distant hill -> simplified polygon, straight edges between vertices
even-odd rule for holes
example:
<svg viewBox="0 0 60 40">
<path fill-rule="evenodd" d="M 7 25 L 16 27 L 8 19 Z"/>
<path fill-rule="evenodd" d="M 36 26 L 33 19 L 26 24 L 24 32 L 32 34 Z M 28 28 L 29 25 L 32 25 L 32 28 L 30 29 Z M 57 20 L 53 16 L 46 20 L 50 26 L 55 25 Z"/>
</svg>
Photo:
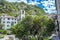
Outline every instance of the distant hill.
<svg viewBox="0 0 60 40">
<path fill-rule="evenodd" d="M 15 2 L 11 2 L 11 3 L 4 0 L 5 1 L 1 1 L 0 4 L 0 15 L 3 13 L 7 14 L 11 16 L 15 16 L 15 17 L 19 15 L 17 14 L 19 14 L 21 9 L 25 10 L 26 11 L 26 15 L 27 14 L 35 13 L 37 15 L 46 14 L 43 9 L 40 8 L 34 5 L 28 5 L 22 2 L 20 3 Z"/>
</svg>

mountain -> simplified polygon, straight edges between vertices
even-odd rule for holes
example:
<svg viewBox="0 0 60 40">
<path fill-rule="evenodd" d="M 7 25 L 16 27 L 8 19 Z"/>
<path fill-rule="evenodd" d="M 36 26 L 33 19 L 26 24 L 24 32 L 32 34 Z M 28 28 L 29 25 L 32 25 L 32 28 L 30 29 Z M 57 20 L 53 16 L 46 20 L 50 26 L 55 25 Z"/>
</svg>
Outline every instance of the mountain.
<svg viewBox="0 0 60 40">
<path fill-rule="evenodd" d="M 38 7 L 43 9 L 47 14 L 51 14 L 52 13 L 57 14 L 56 5 L 55 4 L 55 0 L 8 0 L 6 1 L 13 2 L 19 2 L 23 1 L 24 3 L 32 5 L 36 5 Z"/>
<path fill-rule="evenodd" d="M 18 3 L 20 2 L 11 2 L 3 1 L 1 2 L 0 3 L 0 15 L 4 13 L 10 15 L 10 16 L 14 16 L 17 17 L 20 12 L 21 9 L 23 9 L 27 12 L 25 13 L 28 14 L 34 13 L 38 15 L 42 14 L 46 14 L 43 9 L 40 8 L 34 5 L 28 5 L 23 2 Z"/>
<path fill-rule="evenodd" d="M 18 10 L 15 4 L 14 6 L 14 3 L 11 3 L 6 1 L 2 1 L 1 3 L 0 1 L 0 14 L 4 13 L 12 16 L 12 15 L 15 16 L 18 14 Z"/>
</svg>

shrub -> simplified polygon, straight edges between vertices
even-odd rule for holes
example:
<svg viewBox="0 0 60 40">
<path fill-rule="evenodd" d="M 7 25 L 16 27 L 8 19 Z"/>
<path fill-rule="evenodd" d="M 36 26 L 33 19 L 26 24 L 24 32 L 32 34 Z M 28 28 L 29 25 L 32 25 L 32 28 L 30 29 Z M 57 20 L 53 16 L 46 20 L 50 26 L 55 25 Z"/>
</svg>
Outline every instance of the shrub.
<svg viewBox="0 0 60 40">
<path fill-rule="evenodd" d="M 3 30 L 3 34 L 7 34 L 7 30 Z"/>
<path fill-rule="evenodd" d="M 0 33 L 2 33 L 2 30 L 0 30 Z"/>
<path fill-rule="evenodd" d="M 44 40 L 49 40 L 49 38 L 44 38 Z"/>
<path fill-rule="evenodd" d="M 0 33 L 3 34 L 7 34 L 7 30 L 0 30 Z"/>
<path fill-rule="evenodd" d="M 36 40 L 36 37 L 32 36 L 31 40 Z"/>
</svg>

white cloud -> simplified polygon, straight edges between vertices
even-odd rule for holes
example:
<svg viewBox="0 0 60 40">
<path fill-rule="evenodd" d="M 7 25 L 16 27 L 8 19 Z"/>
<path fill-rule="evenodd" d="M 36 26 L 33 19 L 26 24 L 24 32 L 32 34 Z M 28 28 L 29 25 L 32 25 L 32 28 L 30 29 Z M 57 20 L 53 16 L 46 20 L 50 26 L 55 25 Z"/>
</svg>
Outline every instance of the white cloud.
<svg viewBox="0 0 60 40">
<path fill-rule="evenodd" d="M 18 0 L 5 0 L 11 2 L 16 2 Z"/>
<path fill-rule="evenodd" d="M 29 5 L 33 5 L 40 4 L 40 3 L 35 1 L 35 2 L 30 1 L 32 2 L 27 4 Z"/>
<path fill-rule="evenodd" d="M 28 5 L 32 5 L 41 4 L 39 2 L 35 1 L 36 2 L 30 1 L 32 2 L 28 3 Z"/>
<path fill-rule="evenodd" d="M 25 0 L 16 0 L 16 2 L 22 2 L 27 3 L 27 1 Z"/>
<path fill-rule="evenodd" d="M 27 2 L 26 0 L 20 0 L 23 1 L 24 3 L 28 3 Z"/>
</svg>

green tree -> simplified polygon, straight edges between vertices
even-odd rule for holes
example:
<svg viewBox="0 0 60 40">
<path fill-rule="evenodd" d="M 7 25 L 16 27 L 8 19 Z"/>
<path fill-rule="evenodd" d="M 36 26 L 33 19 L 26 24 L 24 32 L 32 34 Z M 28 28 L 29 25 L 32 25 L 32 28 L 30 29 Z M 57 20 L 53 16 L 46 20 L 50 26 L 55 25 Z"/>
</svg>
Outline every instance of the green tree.
<svg viewBox="0 0 60 40">
<path fill-rule="evenodd" d="M 25 37 L 27 38 L 26 40 L 28 40 L 29 34 L 31 36 L 31 35 L 36 36 L 36 34 L 39 40 L 41 40 L 39 39 L 41 35 L 44 36 L 45 33 L 45 36 L 46 36 L 46 34 L 49 34 L 50 31 L 53 31 L 52 29 L 54 29 L 54 22 L 50 20 L 46 17 L 44 15 L 43 16 L 41 15 L 41 16 L 38 16 L 37 15 L 33 17 L 32 16 L 26 16 L 22 21 L 18 22 L 18 24 L 15 25 L 15 26 L 12 26 L 11 30 L 13 34 L 15 34 L 17 37 L 22 39 L 25 40 Z M 50 29 L 50 30 L 49 30 Z M 23 38 L 24 38 L 24 39 Z"/>
<path fill-rule="evenodd" d="M 44 34 L 46 36 L 50 35 L 52 32 L 53 31 L 55 30 L 55 25 L 54 21 L 53 21 L 50 19 L 49 19 L 46 24 L 46 28 Z"/>
<path fill-rule="evenodd" d="M 31 19 L 34 19 L 30 16 L 27 16 L 27 17 L 17 24 L 18 25 L 12 26 L 12 28 L 11 29 L 14 34 L 16 34 L 17 37 L 22 38 L 25 34 L 26 36 L 30 34 L 30 29 L 31 29 L 33 25 L 31 24 L 33 24 L 33 20 Z"/>
<path fill-rule="evenodd" d="M 1 17 L 0 20 L 0 31 L 4 25 L 2 24 L 1 23 Z"/>
</svg>

